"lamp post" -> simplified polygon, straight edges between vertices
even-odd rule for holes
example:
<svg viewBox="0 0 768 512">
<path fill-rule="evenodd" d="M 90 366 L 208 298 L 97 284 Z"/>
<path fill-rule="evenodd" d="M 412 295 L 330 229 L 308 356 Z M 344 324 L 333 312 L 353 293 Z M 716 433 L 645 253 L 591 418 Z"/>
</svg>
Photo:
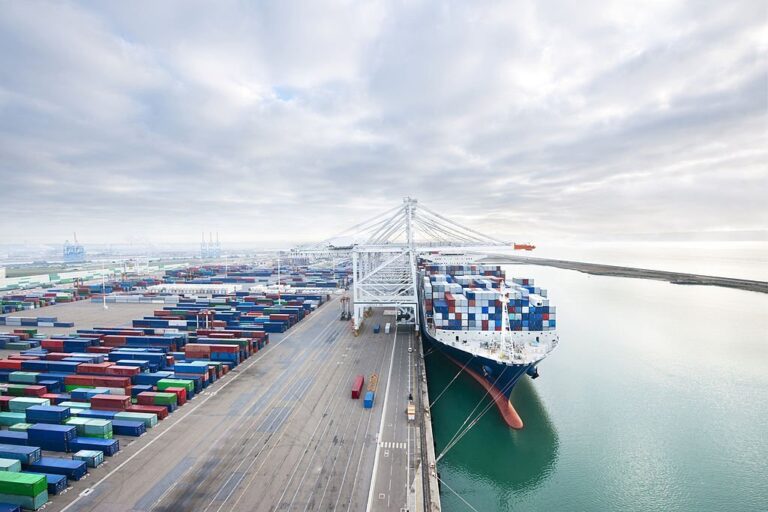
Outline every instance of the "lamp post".
<svg viewBox="0 0 768 512">
<path fill-rule="evenodd" d="M 108 308 L 106 301 L 105 284 L 105 268 L 104 261 L 102 261 L 102 273 L 101 271 L 102 277 L 102 293 L 103 305 L 103 309 L 107 310 Z"/>
</svg>

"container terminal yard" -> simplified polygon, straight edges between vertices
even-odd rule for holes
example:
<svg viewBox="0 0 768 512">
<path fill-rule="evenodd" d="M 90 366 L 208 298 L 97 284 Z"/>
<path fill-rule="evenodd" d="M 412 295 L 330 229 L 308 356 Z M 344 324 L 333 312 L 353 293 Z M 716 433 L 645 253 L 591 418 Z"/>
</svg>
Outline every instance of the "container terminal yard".
<svg viewBox="0 0 768 512">
<path fill-rule="evenodd" d="M 431 438 L 430 427 L 408 419 L 406 409 L 409 393 L 419 407 L 425 380 L 413 329 L 398 329 L 393 311 L 375 311 L 356 332 L 348 321 L 341 321 L 340 272 L 284 272 L 280 282 L 303 285 L 304 295 L 237 292 L 225 298 L 222 290 L 232 291 L 254 281 L 217 267 L 189 270 L 209 275 L 165 275 L 167 289 L 186 287 L 218 297 L 208 300 L 154 292 L 126 292 L 100 297 L 94 289 L 47 290 L 47 294 L 83 297 L 33 309 L 22 309 L 0 316 L 1 365 L 3 430 L 0 434 L 0 460 L 19 458 L 15 474 L 36 482 L 7 484 L 11 492 L 0 493 L 0 499 L 35 510 L 46 503 L 46 510 L 423 510 L 430 483 L 419 473 L 429 465 L 420 446 Z M 222 337 L 230 330 L 244 336 L 259 332 L 263 339 L 248 338 L 250 354 L 237 362 L 201 360 L 199 349 L 211 344 L 241 343 L 243 339 Z M 372 401 L 350 398 L 356 376 L 364 376 L 363 394 L 372 394 Z M 301 319 L 285 318 L 271 306 L 281 303 L 302 311 Z M 160 333 L 165 338 L 178 340 L 169 352 L 153 346 Z M 195 361 L 210 375 L 210 382 L 182 372 L 194 370 Z M 274 269 L 259 271 L 257 280 L 275 281 Z M 104 381 L 125 372 L 131 376 L 128 382 Z M 89 422 L 101 427 L 100 437 L 90 437 Z M 74 461 L 91 453 L 106 454 L 96 460 Z M 439 509 L 438 493 L 433 482 L 433 509 Z M 142 427 L 130 436 L 125 423 Z M 160 390 L 164 378 L 174 385 Z M 41 435 L 43 447 L 31 447 Z M 205 302 L 205 312 L 194 306 Z"/>
<path fill-rule="evenodd" d="M 739 284 L 704 281 L 683 275 L 491 254 L 488 248 L 507 244 L 464 228 L 407 198 L 401 205 L 332 239 L 279 254 L 270 262 L 198 265 L 167 269 L 150 275 L 8 292 L 0 300 L 0 510 L 111 511 L 331 510 L 440 511 L 440 480 L 437 463 L 480 418 L 471 414 L 441 454 L 435 452 L 421 338 L 416 261 L 439 254 L 463 263 L 443 268 L 458 270 L 488 254 L 482 263 L 532 263 L 677 282 L 743 287 Z M 526 281 L 516 290 L 526 293 L 545 294 Z M 458 284 L 446 284 L 454 304 Z M 351 246 L 336 242 L 351 235 L 357 242 Z M 458 281 L 469 284 L 474 278 L 457 276 Z M 446 320 L 448 328 L 461 320 Z"/>
<path fill-rule="evenodd" d="M 5 357 L 0 363 L 1 418 L 0 459 L 17 460 L 11 472 L 0 472 L 0 500 L 30 509 L 75 510 L 440 510 L 440 496 L 419 325 L 416 256 L 444 245 L 454 252 L 467 245 L 500 245 L 504 243 L 468 230 L 407 198 L 398 207 L 352 228 L 359 242 L 347 247 L 330 240 L 296 248 L 268 267 L 236 265 L 176 268 L 132 282 L 73 283 L 73 287 L 24 290 L 5 302 L 0 341 Z"/>
</svg>

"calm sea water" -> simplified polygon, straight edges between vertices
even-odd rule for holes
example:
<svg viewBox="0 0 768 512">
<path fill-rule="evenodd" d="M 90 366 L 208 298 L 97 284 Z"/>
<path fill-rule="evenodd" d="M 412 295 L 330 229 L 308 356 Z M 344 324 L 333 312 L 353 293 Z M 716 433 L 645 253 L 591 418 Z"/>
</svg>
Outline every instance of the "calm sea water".
<svg viewBox="0 0 768 512">
<path fill-rule="evenodd" d="M 527 425 L 520 432 L 507 429 L 493 407 L 461 442 L 448 452 L 437 466 L 444 481 L 441 498 L 446 512 L 472 510 L 447 487 L 451 488 L 478 511 L 668 511 L 768 511 L 768 295 L 711 287 L 688 287 L 659 282 L 587 275 L 572 271 L 530 266 L 509 266 L 506 275 L 535 277 L 537 284 L 548 289 L 552 303 L 556 305 L 561 345 L 539 366 L 541 377 L 534 381 L 525 378 L 514 391 L 513 402 Z M 485 392 L 469 377 L 458 378 L 432 409 L 438 454 Z M 430 393 L 434 399 L 459 370 L 437 352 L 427 356 Z"/>
</svg>

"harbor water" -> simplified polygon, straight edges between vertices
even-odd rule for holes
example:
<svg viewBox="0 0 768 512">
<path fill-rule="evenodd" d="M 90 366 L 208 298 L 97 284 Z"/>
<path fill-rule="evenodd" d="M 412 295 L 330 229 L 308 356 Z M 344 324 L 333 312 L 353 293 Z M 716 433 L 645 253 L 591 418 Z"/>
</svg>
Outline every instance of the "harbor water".
<svg viewBox="0 0 768 512">
<path fill-rule="evenodd" d="M 507 277 L 534 277 L 537 284 L 549 290 L 551 303 L 557 307 L 560 346 L 539 366 L 541 377 L 533 381 L 525 377 L 513 392 L 513 402 L 525 423 L 524 430 L 514 431 L 505 426 L 494 407 L 439 461 L 443 509 L 447 512 L 471 510 L 485 511 L 631 511 L 664 510 L 675 511 L 768 510 L 768 435 L 768 295 L 714 287 L 672 285 L 665 282 L 588 275 L 574 271 L 523 265 L 506 267 Z M 459 377 L 433 406 L 433 424 L 438 455 L 486 392 L 468 376 Z M 430 394 L 435 399 L 459 370 L 438 352 L 426 355 Z"/>
</svg>

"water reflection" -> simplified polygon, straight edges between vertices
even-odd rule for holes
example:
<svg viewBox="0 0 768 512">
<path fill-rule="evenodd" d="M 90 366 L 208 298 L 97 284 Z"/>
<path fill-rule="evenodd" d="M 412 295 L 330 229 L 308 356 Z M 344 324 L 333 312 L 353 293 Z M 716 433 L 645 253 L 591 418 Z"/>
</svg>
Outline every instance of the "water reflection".
<svg viewBox="0 0 768 512">
<path fill-rule="evenodd" d="M 452 487 L 475 506 L 483 506 L 485 510 L 511 510 L 511 497 L 524 495 L 538 488 L 553 472 L 558 457 L 558 435 L 545 407 L 539 398 L 532 382 L 526 376 L 516 385 L 512 399 L 526 426 L 521 430 L 512 430 L 502 421 L 494 405 L 463 439 L 450 450 L 440 462 L 438 469 L 444 477 L 450 475 L 450 482 L 456 482 L 461 488 Z M 433 407 L 433 426 L 438 454 L 445 447 L 478 402 L 484 399 L 485 390 L 470 377 L 462 374 L 450 387 Z M 433 401 L 458 372 L 458 367 L 437 351 L 426 357 L 430 395 Z M 482 481 L 482 487 L 493 486 L 496 493 L 481 493 L 472 483 Z M 443 495 L 450 491 L 443 489 Z M 445 496 L 450 502 L 451 496 Z"/>
</svg>

